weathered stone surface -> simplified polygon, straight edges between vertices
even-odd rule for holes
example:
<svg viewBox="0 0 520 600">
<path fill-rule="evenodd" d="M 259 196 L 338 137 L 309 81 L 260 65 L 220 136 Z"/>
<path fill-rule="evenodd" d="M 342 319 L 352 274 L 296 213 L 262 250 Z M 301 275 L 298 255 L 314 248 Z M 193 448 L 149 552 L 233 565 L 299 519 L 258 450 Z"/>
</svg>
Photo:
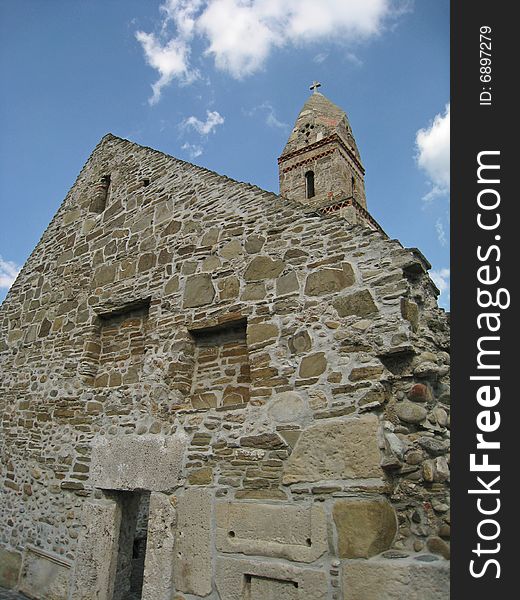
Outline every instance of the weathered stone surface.
<svg viewBox="0 0 520 600">
<path fill-rule="evenodd" d="M 397 531 L 397 519 L 394 509 L 386 499 L 346 499 L 336 501 L 333 507 L 333 516 L 336 527 L 338 544 L 338 556 L 342 558 L 369 558 L 386 550 L 391 547 Z"/>
<path fill-rule="evenodd" d="M 300 562 L 312 562 L 320 557 L 327 549 L 327 521 L 323 507 L 318 505 L 304 506 L 278 505 L 238 502 L 228 502 L 216 504 L 216 546 L 219 551 L 230 553 L 239 553 L 279 558 Z"/>
<path fill-rule="evenodd" d="M 72 578 L 70 600 L 112 600 L 113 594 L 117 562 L 119 534 L 121 523 L 121 507 L 114 501 L 105 499 L 85 502 L 82 521 L 84 525 L 84 529 L 80 538 Z"/>
<path fill-rule="evenodd" d="M 333 305 L 340 317 L 353 316 L 364 317 L 372 315 L 378 312 L 378 311 L 371 294 L 369 290 L 365 289 L 345 296 L 340 296 L 333 301 Z"/>
<path fill-rule="evenodd" d="M 25 551 L 18 590 L 31 598 L 42 598 L 52 600 L 59 600 L 68 598 L 70 570 L 72 563 L 68 560 L 53 553 L 43 552 L 36 547 L 28 546 Z"/>
<path fill-rule="evenodd" d="M 223 246 L 220 251 L 220 255 L 228 260 L 232 260 L 240 255 L 242 251 L 241 243 L 237 240 L 233 240 Z"/>
<path fill-rule="evenodd" d="M 271 433 L 263 433 L 263 434 L 251 436 L 246 436 L 241 438 L 240 441 L 241 446 L 247 448 L 258 448 L 277 449 L 285 447 L 285 443 L 277 434 Z"/>
<path fill-rule="evenodd" d="M 300 423 L 310 416 L 311 412 L 307 404 L 301 396 L 301 395 L 295 392 L 282 392 L 274 397 L 270 402 L 268 408 L 268 413 L 275 423 Z"/>
<path fill-rule="evenodd" d="M 430 401 L 432 397 L 432 393 L 427 385 L 420 383 L 416 383 L 418 384 L 414 384 L 408 393 L 408 398 L 415 402 L 426 402 Z"/>
<path fill-rule="evenodd" d="M 247 281 L 259 281 L 278 277 L 282 272 L 285 267 L 285 263 L 280 259 L 273 259 L 268 256 L 256 256 L 249 264 L 244 273 L 244 279 Z"/>
<path fill-rule="evenodd" d="M 225 300 L 234 298 L 238 297 L 240 289 L 240 283 L 237 277 L 229 277 L 221 281 L 223 282 L 219 283 L 219 294 L 221 300 Z"/>
<path fill-rule="evenodd" d="M 212 490 L 200 489 L 190 489 L 177 497 L 177 528 L 175 534 L 175 550 L 174 571 L 175 589 L 182 592 L 206 597 L 211 591 L 212 581 L 211 524 L 212 520 Z"/>
<path fill-rule="evenodd" d="M 261 300 L 265 298 L 266 294 L 265 284 L 262 282 L 255 282 L 251 283 L 246 283 L 241 299 L 245 301 L 254 301 Z"/>
<path fill-rule="evenodd" d="M 295 272 L 291 272 L 286 275 L 279 277 L 276 282 L 276 289 L 277 295 L 283 295 L 291 293 L 299 289 L 299 284 L 297 276 Z"/>
<path fill-rule="evenodd" d="M 352 381 L 357 381 L 371 379 L 378 379 L 382 374 L 384 370 L 382 366 L 368 366 L 355 368 L 351 371 L 349 378 Z"/>
<path fill-rule="evenodd" d="M 247 253 L 252 254 L 259 253 L 262 248 L 265 242 L 265 237 L 257 235 L 253 235 L 246 239 L 245 245 L 245 249 Z"/>
<path fill-rule="evenodd" d="M 324 373 L 327 367 L 327 360 L 325 357 L 325 353 L 319 352 L 307 356 L 303 358 L 300 364 L 299 375 L 303 378 L 307 378 L 316 377 Z"/>
<path fill-rule="evenodd" d="M 355 281 L 353 272 L 350 266 L 350 270 L 345 270 L 324 268 L 308 275 L 305 286 L 305 293 L 311 296 L 315 296 L 336 293 L 347 287 L 352 286 Z"/>
<path fill-rule="evenodd" d="M 184 308 L 190 308 L 203 306 L 211 303 L 215 295 L 215 290 L 210 275 L 204 274 L 194 275 L 187 279 L 184 294 L 184 299 L 183 304 Z"/>
<path fill-rule="evenodd" d="M 128 435 L 121 437 L 98 437 L 92 448 L 92 459 L 90 471 L 90 479 L 93 485 L 102 489 L 123 490 L 131 490 L 142 489 L 154 491 L 166 491 L 177 487 L 187 443 L 186 435 L 179 434 L 167 437 L 163 435 L 146 434 L 144 435 Z"/>
<path fill-rule="evenodd" d="M 309 568 L 299 568 L 279 562 L 271 562 L 256 560 L 247 560 L 231 558 L 217 558 L 215 581 L 221 600 L 242 600 L 246 598 L 253 600 L 326 600 L 328 592 L 327 575 L 322 571 Z M 290 595 L 274 596 L 272 594 L 284 593 L 290 588 Z M 291 582 L 292 586 L 287 587 L 287 582 Z M 255 577 L 264 581 L 254 581 Z M 293 595 L 296 588 L 297 596 Z M 253 596 L 251 592 L 257 594 Z"/>
<path fill-rule="evenodd" d="M 412 402 L 406 400 L 401 402 L 396 403 L 395 408 L 396 413 L 399 418 L 403 421 L 409 423 L 420 423 L 426 418 L 427 414 L 427 410 L 422 406 Z"/>
<path fill-rule="evenodd" d="M 441 537 L 433 536 L 428 539 L 427 544 L 428 550 L 433 553 L 441 555 L 444 558 L 448 560 L 450 559 L 450 547 L 448 543 L 440 538 Z"/>
<path fill-rule="evenodd" d="M 114 281 L 116 273 L 116 269 L 115 265 L 103 265 L 95 271 L 93 279 L 93 285 L 97 287 L 97 286 L 101 286 Z"/>
<path fill-rule="evenodd" d="M 4 587 L 9 589 L 15 587 L 18 581 L 22 560 L 22 555 L 18 552 L 0 548 L 0 587 Z"/>
<path fill-rule="evenodd" d="M 213 478 L 213 471 L 211 467 L 205 467 L 191 472 L 188 478 L 189 483 L 192 485 L 206 485 L 212 482 Z"/>
<path fill-rule="evenodd" d="M 270 340 L 274 341 L 279 333 L 278 327 L 276 325 L 267 323 L 263 323 L 259 324 L 252 324 L 248 326 L 247 331 L 247 341 L 248 345 L 254 345 L 262 343 Z"/>
<path fill-rule="evenodd" d="M 409 321 L 411 325 L 413 330 L 416 331 L 418 327 L 419 323 L 419 310 L 417 304 L 405 298 L 401 298 L 401 313 L 404 318 Z"/>
<path fill-rule="evenodd" d="M 399 600 L 416 598 L 422 600 L 447 600 L 449 596 L 449 570 L 446 563 L 427 563 L 415 562 L 405 559 L 396 559 L 392 560 L 348 560 L 343 565 L 343 600 Z"/>
<path fill-rule="evenodd" d="M 173 571 L 175 547 L 175 528 L 177 520 L 174 505 L 174 497 L 160 493 L 153 492 L 150 496 L 148 527 L 142 593 L 142 600 L 170 600 L 174 589 L 174 576 Z"/>
<path fill-rule="evenodd" d="M 366 415 L 359 418 L 350 418 L 315 425 L 303 431 L 293 451 L 284 468 L 283 480 L 285 484 L 341 479 L 381 477 L 382 473 L 380 462 L 381 458 L 377 442 L 378 418 L 373 415 Z"/>
<path fill-rule="evenodd" d="M 293 354 L 302 353 L 310 350 L 312 346 L 312 342 L 310 337 L 307 331 L 300 331 L 295 334 L 290 338 L 289 342 L 289 346 Z"/>
</svg>

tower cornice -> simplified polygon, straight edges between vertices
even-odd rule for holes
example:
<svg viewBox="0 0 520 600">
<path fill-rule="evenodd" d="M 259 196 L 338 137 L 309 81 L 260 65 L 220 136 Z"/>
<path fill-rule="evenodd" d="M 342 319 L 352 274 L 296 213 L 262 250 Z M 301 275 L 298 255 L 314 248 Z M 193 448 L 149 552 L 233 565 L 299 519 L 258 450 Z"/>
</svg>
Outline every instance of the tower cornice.
<svg viewBox="0 0 520 600">
<path fill-rule="evenodd" d="M 363 175 L 365 175 L 365 170 L 363 166 L 352 150 L 347 146 L 339 134 L 333 132 L 333 134 L 315 142 L 311 143 L 304 147 L 282 155 L 277 159 L 278 165 L 297 156 L 308 153 L 308 152 L 333 143 L 337 143 L 346 153 Z"/>
</svg>

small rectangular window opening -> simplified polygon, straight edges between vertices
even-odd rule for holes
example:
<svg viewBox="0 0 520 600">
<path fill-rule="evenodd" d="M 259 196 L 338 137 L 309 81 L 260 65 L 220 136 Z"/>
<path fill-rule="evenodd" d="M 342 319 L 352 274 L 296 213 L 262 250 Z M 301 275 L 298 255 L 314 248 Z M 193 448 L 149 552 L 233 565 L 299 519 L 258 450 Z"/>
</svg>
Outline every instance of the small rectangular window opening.
<svg viewBox="0 0 520 600">
<path fill-rule="evenodd" d="M 314 173 L 313 171 L 307 171 L 305 174 L 306 194 L 306 198 L 309 199 L 315 196 L 315 192 Z"/>
<path fill-rule="evenodd" d="M 208 328 L 191 330 L 190 333 L 195 343 L 195 366 L 191 394 L 191 402 L 194 408 L 204 409 L 213 408 L 234 408 L 248 403 L 250 396 L 250 371 L 246 332 L 247 323 L 245 319 L 241 319 L 226 324 Z"/>
</svg>

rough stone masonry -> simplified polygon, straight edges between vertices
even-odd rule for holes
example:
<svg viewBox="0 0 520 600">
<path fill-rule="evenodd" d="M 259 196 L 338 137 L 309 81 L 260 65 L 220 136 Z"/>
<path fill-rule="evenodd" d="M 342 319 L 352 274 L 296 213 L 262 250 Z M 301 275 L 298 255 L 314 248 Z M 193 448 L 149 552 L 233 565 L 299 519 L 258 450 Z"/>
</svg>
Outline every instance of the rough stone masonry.
<svg viewBox="0 0 520 600">
<path fill-rule="evenodd" d="M 449 384 L 449 325 L 423 255 L 388 238 L 367 211 L 361 160 L 345 113 L 317 92 L 304 105 L 280 161 L 281 196 L 270 193 L 108 134 L 99 143 L 5 299 L 0 312 L 1 416 L 0 584 L 41 600 L 326 600 L 444 600 L 448 598 L 450 389 Z"/>
</svg>

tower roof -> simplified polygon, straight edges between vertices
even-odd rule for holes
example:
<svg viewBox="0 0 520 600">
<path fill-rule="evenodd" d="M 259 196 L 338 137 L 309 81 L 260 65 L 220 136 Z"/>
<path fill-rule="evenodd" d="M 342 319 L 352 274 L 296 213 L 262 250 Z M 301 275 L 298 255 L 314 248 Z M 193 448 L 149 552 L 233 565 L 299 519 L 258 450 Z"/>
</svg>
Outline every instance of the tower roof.
<svg viewBox="0 0 520 600">
<path fill-rule="evenodd" d="M 339 136 L 360 162 L 360 156 L 346 113 L 339 107 L 318 91 L 313 92 L 305 103 L 296 120 L 294 127 L 281 156 L 300 150 L 335 134 Z"/>
</svg>

